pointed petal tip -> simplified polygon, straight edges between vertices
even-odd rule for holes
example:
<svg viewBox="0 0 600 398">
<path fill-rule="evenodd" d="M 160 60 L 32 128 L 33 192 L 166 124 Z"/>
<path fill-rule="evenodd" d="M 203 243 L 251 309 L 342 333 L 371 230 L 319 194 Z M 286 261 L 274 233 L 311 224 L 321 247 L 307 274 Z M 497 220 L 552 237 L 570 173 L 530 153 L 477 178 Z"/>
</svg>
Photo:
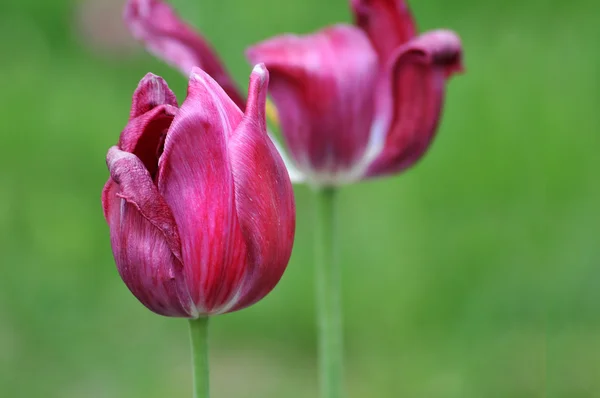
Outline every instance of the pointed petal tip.
<svg viewBox="0 0 600 398">
<path fill-rule="evenodd" d="M 269 80 L 269 73 L 264 63 L 259 63 L 254 66 L 250 76 L 249 95 L 258 94 L 264 90 L 268 86 Z"/>
<path fill-rule="evenodd" d="M 158 79 L 162 79 L 161 77 L 151 72 L 147 72 L 141 80 L 140 83 L 140 85 L 147 81 L 155 80 Z"/>
<path fill-rule="evenodd" d="M 267 69 L 264 63 L 263 64 L 262 62 L 255 65 L 251 73 L 251 80 L 253 77 L 259 79 L 261 83 L 264 83 L 267 79 L 268 81 L 269 74 Z"/>
<path fill-rule="evenodd" d="M 159 76 L 149 72 L 141 79 L 132 97 L 132 106 L 130 112 L 130 120 L 152 110 L 156 107 L 164 104 L 176 107 L 178 106 L 177 98 L 163 78 Z"/>
<path fill-rule="evenodd" d="M 189 75 L 188 90 L 188 97 L 190 94 L 190 90 L 199 86 L 205 87 L 209 87 L 213 85 L 222 88 L 206 71 L 199 67 L 195 66 L 191 70 Z"/>
<path fill-rule="evenodd" d="M 252 132 L 261 134 L 262 135 L 266 134 L 266 120 L 267 94 L 269 79 L 269 74 L 266 67 L 262 62 L 254 66 L 249 78 L 248 93 L 248 98 L 244 114 L 245 119 L 250 119 L 255 127 Z M 237 129 L 234 132 L 235 135 L 238 131 L 244 131 L 247 129 Z"/>
<path fill-rule="evenodd" d="M 201 75 L 204 73 L 205 73 L 200 67 L 196 66 L 193 66 L 191 70 L 189 75 L 189 79 L 196 78 L 197 75 Z"/>
<path fill-rule="evenodd" d="M 188 97 L 186 100 L 198 101 L 201 96 L 203 101 L 206 101 L 210 98 L 220 98 L 219 102 L 225 101 L 226 102 L 234 102 L 239 110 L 239 105 L 232 96 L 232 92 L 227 90 L 206 71 L 198 66 L 193 66 L 189 75 L 188 90 Z M 206 93 L 212 93 L 211 97 L 206 97 Z"/>
<path fill-rule="evenodd" d="M 190 72 L 189 77 L 190 82 L 194 81 L 205 82 L 207 81 L 207 79 L 213 80 L 209 74 L 204 70 L 197 66 L 193 66 L 195 67 L 192 67 Z"/>
</svg>

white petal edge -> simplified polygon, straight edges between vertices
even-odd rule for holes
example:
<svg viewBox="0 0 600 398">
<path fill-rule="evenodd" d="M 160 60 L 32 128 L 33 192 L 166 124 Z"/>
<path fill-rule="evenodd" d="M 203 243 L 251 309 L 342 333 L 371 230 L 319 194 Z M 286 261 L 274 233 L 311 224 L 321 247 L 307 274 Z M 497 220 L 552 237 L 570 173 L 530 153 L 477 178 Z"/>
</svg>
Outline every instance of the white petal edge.
<svg viewBox="0 0 600 398">
<path fill-rule="evenodd" d="M 283 161 L 286 167 L 290 179 L 293 184 L 303 183 L 305 180 L 305 176 L 295 165 L 289 157 L 277 139 L 273 135 L 269 130 L 268 135 L 277 150 Z"/>
</svg>

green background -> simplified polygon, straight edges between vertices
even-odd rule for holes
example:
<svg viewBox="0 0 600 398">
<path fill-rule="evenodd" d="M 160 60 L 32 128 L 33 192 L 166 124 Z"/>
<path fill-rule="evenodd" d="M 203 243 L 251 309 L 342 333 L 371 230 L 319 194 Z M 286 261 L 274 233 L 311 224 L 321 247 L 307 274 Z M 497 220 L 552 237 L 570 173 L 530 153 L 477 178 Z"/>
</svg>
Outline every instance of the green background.
<svg viewBox="0 0 600 398">
<path fill-rule="evenodd" d="M 450 81 L 444 117 L 437 140 L 424 160 L 404 175 L 355 185 L 342 189 L 339 234 L 343 271 L 348 397 L 458 398 L 600 397 L 600 166 L 600 4 L 596 1 L 539 1 L 412 0 L 412 6 L 421 31 L 446 26 L 459 32 L 464 40 L 466 73 Z M 161 318 L 146 310 L 129 292 L 116 273 L 99 196 L 108 174 L 103 158 L 127 120 L 131 95 L 140 78 L 149 70 L 166 78 L 182 100 L 187 82 L 179 73 L 134 46 L 121 26 L 118 0 L 95 1 L 102 5 L 81 23 L 83 4 L 61 0 L 2 0 L 0 7 L 0 190 L 0 397 L 120 398 L 191 397 L 191 384 L 187 326 L 185 320 Z M 271 295 L 250 309 L 213 319 L 211 347 L 213 397 L 315 398 L 316 390 L 312 245 L 313 228 L 311 190 L 297 186 L 298 235 L 288 272 Z M 244 47 L 282 31 L 307 32 L 351 17 L 344 0 L 188 0 L 175 3 L 212 40 L 239 83 L 245 86 L 250 69 L 243 56 Z M 80 32 L 96 25 L 92 39 L 113 35 L 111 44 L 100 48 Z"/>
</svg>

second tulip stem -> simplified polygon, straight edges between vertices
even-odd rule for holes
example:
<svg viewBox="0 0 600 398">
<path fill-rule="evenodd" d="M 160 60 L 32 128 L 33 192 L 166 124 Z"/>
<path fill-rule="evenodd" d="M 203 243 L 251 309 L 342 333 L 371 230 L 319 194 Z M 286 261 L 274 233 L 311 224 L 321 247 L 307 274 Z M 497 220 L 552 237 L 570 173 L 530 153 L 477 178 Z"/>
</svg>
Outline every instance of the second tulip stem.
<svg viewBox="0 0 600 398">
<path fill-rule="evenodd" d="M 324 188 L 316 191 L 316 211 L 315 251 L 317 308 L 319 385 L 321 398 L 341 398 L 343 394 L 343 352 L 341 296 L 341 273 L 335 249 L 335 223 L 336 219 L 335 208 L 336 189 L 332 188 Z"/>
<path fill-rule="evenodd" d="M 194 393 L 193 398 L 209 398 L 209 374 L 208 351 L 208 317 L 201 317 L 200 319 L 189 319 L 192 354 L 193 376 L 194 383 L 193 388 Z"/>
</svg>

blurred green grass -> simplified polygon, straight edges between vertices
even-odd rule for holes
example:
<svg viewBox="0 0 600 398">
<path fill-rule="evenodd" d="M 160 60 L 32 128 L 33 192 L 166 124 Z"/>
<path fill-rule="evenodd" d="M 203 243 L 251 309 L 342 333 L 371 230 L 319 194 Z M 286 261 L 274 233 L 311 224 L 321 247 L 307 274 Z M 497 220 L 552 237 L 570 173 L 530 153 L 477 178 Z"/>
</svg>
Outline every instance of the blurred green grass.
<svg viewBox="0 0 600 398">
<path fill-rule="evenodd" d="M 342 250 L 349 397 L 505 398 L 536 397 L 600 397 L 600 282 L 599 207 L 600 55 L 598 48 L 600 5 L 594 1 L 506 1 L 499 4 L 463 0 L 452 2 L 435 0 L 411 2 L 421 30 L 450 26 L 464 38 L 467 73 L 452 80 L 438 139 L 422 163 L 402 176 L 345 187 L 341 195 L 340 239 Z M 135 300 L 116 274 L 99 197 L 107 173 L 103 159 L 126 121 L 132 90 L 147 70 L 164 76 L 182 99 L 185 92 L 185 78 L 142 51 L 126 58 L 93 51 L 83 43 L 75 27 L 77 3 L 67 1 L 5 0 L 0 6 L 2 156 L 0 160 L 0 242 L 2 265 L 0 292 L 0 395 L 8 397 L 185 397 L 191 394 L 186 323 L 152 315 Z M 245 311 L 214 319 L 212 327 L 214 397 L 314 397 L 316 388 L 311 246 L 312 228 L 310 190 L 297 187 L 298 232 L 292 261 L 280 285 L 264 301 Z M 174 3 L 197 22 L 222 54 L 240 84 L 245 85 L 249 69 L 242 55 L 245 46 L 282 31 L 308 32 L 331 22 L 350 20 L 345 1 L 203 1 L 193 4 L 178 0 Z"/>
</svg>

